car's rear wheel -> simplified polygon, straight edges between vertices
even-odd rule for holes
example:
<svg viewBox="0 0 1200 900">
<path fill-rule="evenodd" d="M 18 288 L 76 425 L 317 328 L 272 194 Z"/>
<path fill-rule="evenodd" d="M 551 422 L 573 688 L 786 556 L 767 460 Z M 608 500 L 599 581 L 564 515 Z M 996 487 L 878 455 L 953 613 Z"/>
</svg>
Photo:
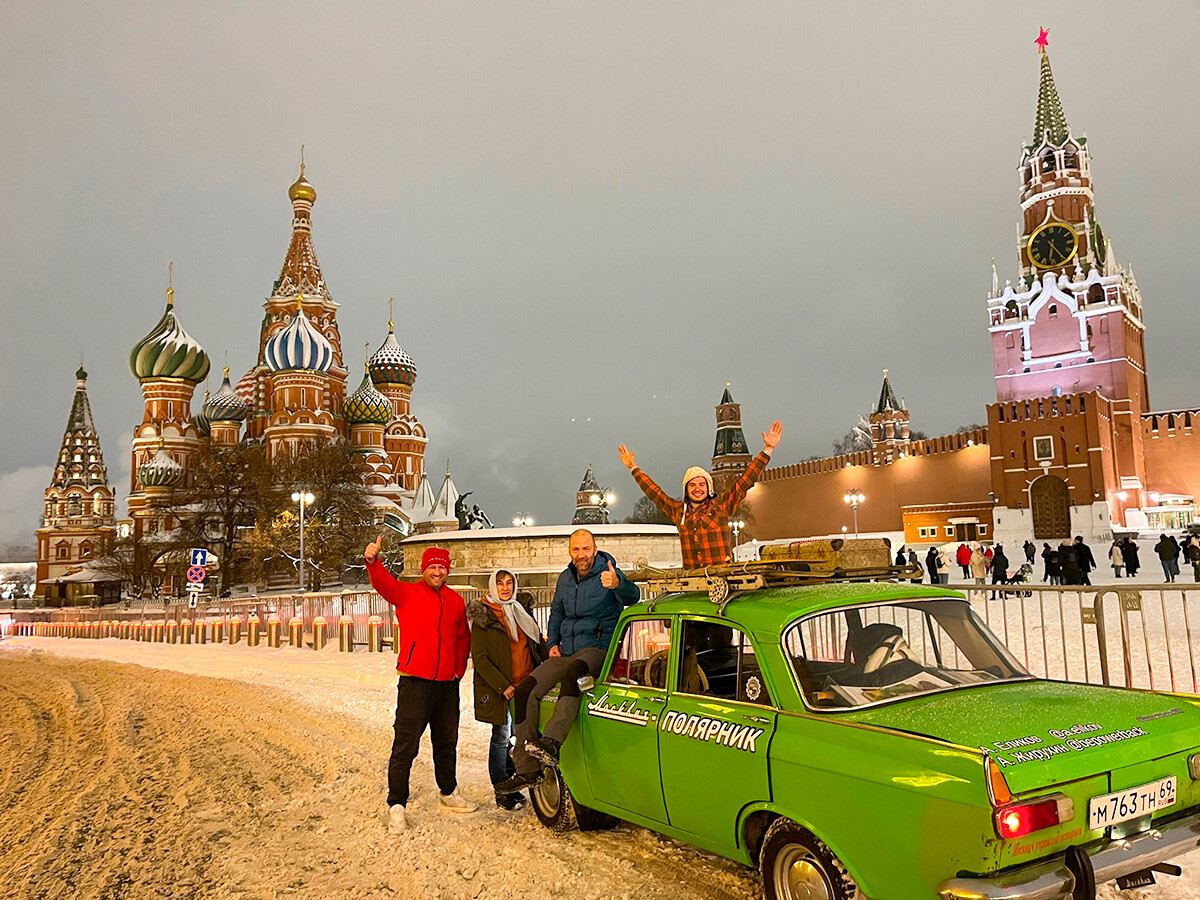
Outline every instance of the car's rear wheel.
<svg viewBox="0 0 1200 900">
<path fill-rule="evenodd" d="M 861 893 L 841 862 L 826 845 L 805 829 L 788 819 L 780 818 L 771 825 L 764 838 L 760 856 L 760 869 L 765 900 L 861 900 Z"/>
<path fill-rule="evenodd" d="M 585 806 L 574 800 L 558 769 L 547 766 L 543 768 L 544 781 L 530 789 L 530 797 L 535 813 L 542 824 L 555 831 L 562 833 L 577 827 L 582 831 L 594 831 L 611 829 L 621 821 L 612 816 Z"/>
</svg>

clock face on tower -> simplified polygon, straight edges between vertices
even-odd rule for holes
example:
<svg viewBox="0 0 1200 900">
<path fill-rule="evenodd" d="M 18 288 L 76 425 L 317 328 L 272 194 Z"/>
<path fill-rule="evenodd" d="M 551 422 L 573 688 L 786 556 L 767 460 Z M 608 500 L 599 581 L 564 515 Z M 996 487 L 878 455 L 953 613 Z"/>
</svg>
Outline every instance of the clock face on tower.
<svg viewBox="0 0 1200 900">
<path fill-rule="evenodd" d="M 1060 266 L 1076 253 L 1078 241 L 1077 236 L 1070 226 L 1057 222 L 1050 222 L 1037 229 L 1029 238 L 1027 249 L 1030 260 L 1039 268 L 1047 269 Z"/>
</svg>

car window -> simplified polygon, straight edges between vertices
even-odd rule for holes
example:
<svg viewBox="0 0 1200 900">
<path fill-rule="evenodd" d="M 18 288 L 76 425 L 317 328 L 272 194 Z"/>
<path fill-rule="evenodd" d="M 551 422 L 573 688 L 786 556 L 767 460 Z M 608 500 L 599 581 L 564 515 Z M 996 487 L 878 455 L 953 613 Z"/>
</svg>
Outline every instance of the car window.
<svg viewBox="0 0 1200 900">
<path fill-rule="evenodd" d="M 793 624 L 785 634 L 785 647 L 807 703 L 813 707 L 837 708 L 856 707 L 893 699 L 984 683 L 1030 678 L 1029 674 L 963 600 L 905 601 L 836 610 L 810 616 Z"/>
<path fill-rule="evenodd" d="M 670 619 L 640 619 L 628 622 L 620 637 L 617 653 L 611 666 L 606 681 L 618 684 L 637 684 L 658 688 L 665 688 L 667 671 L 667 661 L 671 644 Z"/>
<path fill-rule="evenodd" d="M 751 641 L 739 631 L 724 623 L 704 621 L 684 621 L 682 627 L 683 652 L 679 656 L 679 671 L 676 683 L 678 692 L 767 705 L 771 705 L 771 700 L 764 684 Z"/>
</svg>

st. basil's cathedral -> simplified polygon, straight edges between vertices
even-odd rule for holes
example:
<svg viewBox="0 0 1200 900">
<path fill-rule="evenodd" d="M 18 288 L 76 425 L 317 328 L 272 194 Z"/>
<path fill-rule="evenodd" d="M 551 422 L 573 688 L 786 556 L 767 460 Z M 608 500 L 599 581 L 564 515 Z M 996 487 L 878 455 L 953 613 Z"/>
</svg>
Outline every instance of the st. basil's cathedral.
<svg viewBox="0 0 1200 900">
<path fill-rule="evenodd" d="M 409 531 L 437 518 L 430 486 L 422 485 L 427 434 L 410 407 L 417 366 L 396 339 L 394 321 L 378 349 L 366 359 L 360 384 L 348 395 L 348 376 L 336 314 L 338 308 L 322 276 L 312 241 L 312 213 L 317 191 L 301 172 L 287 192 L 293 209 L 291 241 L 281 270 L 265 303 L 256 362 L 234 385 L 226 366 L 221 387 L 193 411 L 194 393 L 210 372 L 209 354 L 185 329 L 176 308 L 173 288 L 169 286 L 163 316 L 131 350 L 128 367 L 140 386 L 144 404 L 143 421 L 134 429 L 128 514 L 138 535 L 170 530 L 169 498 L 176 489 L 189 483 L 190 461 L 205 444 L 230 445 L 245 441 L 263 445 L 269 459 L 296 453 L 303 445 L 323 439 L 348 441 L 359 453 L 377 522 L 394 515 Z M 100 555 L 115 533 L 114 504 L 86 395 L 86 373 L 80 368 L 77 389 L 54 480 L 46 492 L 46 512 L 38 536 L 38 582 L 50 581 Z"/>
</svg>

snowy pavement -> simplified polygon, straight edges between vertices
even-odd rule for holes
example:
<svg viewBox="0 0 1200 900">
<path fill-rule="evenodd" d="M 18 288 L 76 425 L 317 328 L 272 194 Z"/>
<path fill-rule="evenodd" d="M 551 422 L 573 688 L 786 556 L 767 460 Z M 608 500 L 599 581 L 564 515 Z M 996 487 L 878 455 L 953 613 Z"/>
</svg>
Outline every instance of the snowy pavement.
<svg viewBox="0 0 1200 900">
<path fill-rule="evenodd" d="M 306 897 L 572 898 L 653 897 L 747 900 L 760 896 L 756 872 L 626 824 L 613 831 L 556 836 L 540 826 L 529 809 L 509 814 L 494 807 L 486 771 L 487 727 L 473 721 L 469 673 L 463 684 L 458 776 L 463 793 L 482 804 L 474 815 L 454 816 L 437 811 L 427 739 L 413 771 L 412 831 L 392 838 L 382 828 L 384 776 L 395 698 L 394 660 L 389 654 L 221 645 L 171 645 L 104 639 L 11 638 L 0 642 L 0 702 L 19 696 L 32 712 L 10 719 L 21 756 L 1 797 L 0 840 L 14 864 L 27 848 L 21 897 L 55 897 L 69 885 L 79 896 Z M 1186 874 L 1154 888 L 1120 893 L 1109 884 L 1099 897 L 1200 899 L 1199 851 L 1180 860 Z M 40 771 L 34 768 L 41 739 L 50 745 Z M 109 769 L 121 770 L 116 781 L 100 777 Z M 242 795 L 240 781 L 262 789 Z"/>
</svg>

